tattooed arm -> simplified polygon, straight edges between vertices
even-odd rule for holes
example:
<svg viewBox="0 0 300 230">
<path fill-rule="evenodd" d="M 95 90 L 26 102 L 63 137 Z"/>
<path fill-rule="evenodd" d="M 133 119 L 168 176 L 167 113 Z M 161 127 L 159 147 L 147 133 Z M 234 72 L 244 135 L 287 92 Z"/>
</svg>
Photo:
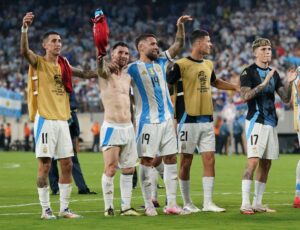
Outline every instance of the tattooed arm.
<svg viewBox="0 0 300 230">
<path fill-rule="evenodd" d="M 297 71 L 294 69 L 289 69 L 287 74 L 288 78 L 288 85 L 284 87 L 282 84 L 278 87 L 277 92 L 283 102 L 286 103 L 290 102 L 292 91 L 292 87 L 294 79 L 295 80 L 297 76 Z"/>
<path fill-rule="evenodd" d="M 103 57 L 99 58 L 98 58 L 97 62 L 97 66 L 98 76 L 102 78 L 107 79 L 109 75 L 110 75 L 109 70 L 107 66 L 107 64 Z"/>
<path fill-rule="evenodd" d="M 112 62 L 106 62 L 103 57 L 101 57 L 97 59 L 97 66 L 98 76 L 105 79 L 109 78 L 113 73 L 118 74 L 126 68 L 127 68 L 127 66 L 122 68 L 116 63 Z"/>
<path fill-rule="evenodd" d="M 249 87 L 241 87 L 241 96 L 244 101 L 246 101 L 250 100 L 255 97 L 264 89 L 265 85 L 261 84 L 256 87 L 252 89 Z"/>
<path fill-rule="evenodd" d="M 286 103 L 290 102 L 292 91 L 292 82 L 290 83 L 285 87 L 283 86 L 278 89 L 277 92 L 283 102 Z"/>
<path fill-rule="evenodd" d="M 274 67 L 268 74 L 263 82 L 254 88 L 248 87 L 246 85 L 246 87 L 242 85 L 241 88 L 241 96 L 244 101 L 247 101 L 253 99 L 255 97 L 266 87 L 274 73 L 276 71 Z"/>
<path fill-rule="evenodd" d="M 92 70 L 84 70 L 71 66 L 72 75 L 77 77 L 86 79 L 97 78 L 98 76 L 97 72 Z"/>
<path fill-rule="evenodd" d="M 176 57 L 176 56 L 184 46 L 185 37 L 184 22 L 189 21 L 187 20 L 192 20 L 192 17 L 187 15 L 186 15 L 179 17 L 179 18 L 177 22 L 177 31 L 175 39 L 175 41 L 168 50 L 169 53 L 171 57 L 172 58 Z"/>
<path fill-rule="evenodd" d="M 215 81 L 211 82 L 211 85 L 219 89 L 226 90 L 230 90 L 239 91 L 239 86 L 225 81 L 221 79 L 217 78 Z"/>
</svg>

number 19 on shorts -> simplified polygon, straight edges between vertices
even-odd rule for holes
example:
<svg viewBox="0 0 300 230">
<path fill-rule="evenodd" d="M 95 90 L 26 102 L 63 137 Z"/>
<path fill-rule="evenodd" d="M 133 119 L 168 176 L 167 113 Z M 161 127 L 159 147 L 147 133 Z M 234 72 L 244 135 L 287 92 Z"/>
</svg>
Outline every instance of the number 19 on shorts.
<svg viewBox="0 0 300 230">
<path fill-rule="evenodd" d="M 145 141 L 146 144 L 149 144 L 150 138 L 150 134 L 148 133 L 143 133 L 142 136 L 142 143 L 143 145 Z"/>
</svg>

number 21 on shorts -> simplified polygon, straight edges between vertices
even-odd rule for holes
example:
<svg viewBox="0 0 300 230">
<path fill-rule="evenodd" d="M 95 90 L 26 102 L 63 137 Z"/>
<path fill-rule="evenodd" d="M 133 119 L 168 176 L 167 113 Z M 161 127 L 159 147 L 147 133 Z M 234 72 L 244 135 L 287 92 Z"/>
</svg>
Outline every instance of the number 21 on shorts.
<svg viewBox="0 0 300 230">
<path fill-rule="evenodd" d="M 180 141 L 187 141 L 188 137 L 188 131 L 186 131 L 182 130 L 181 132 L 180 130 Z"/>
</svg>

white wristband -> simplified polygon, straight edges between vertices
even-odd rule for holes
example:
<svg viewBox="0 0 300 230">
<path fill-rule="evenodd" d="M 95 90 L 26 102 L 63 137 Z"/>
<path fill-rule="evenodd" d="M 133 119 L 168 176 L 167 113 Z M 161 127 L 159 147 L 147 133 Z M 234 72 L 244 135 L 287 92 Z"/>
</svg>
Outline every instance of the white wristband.
<svg viewBox="0 0 300 230">
<path fill-rule="evenodd" d="M 28 27 L 24 28 L 22 25 L 21 30 L 22 33 L 27 33 L 28 29 Z"/>
</svg>

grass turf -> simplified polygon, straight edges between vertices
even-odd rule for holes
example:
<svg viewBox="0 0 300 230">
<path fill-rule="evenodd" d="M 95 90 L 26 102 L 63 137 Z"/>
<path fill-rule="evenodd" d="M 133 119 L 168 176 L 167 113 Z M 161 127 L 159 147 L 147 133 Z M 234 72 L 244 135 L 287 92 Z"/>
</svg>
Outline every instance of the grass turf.
<svg viewBox="0 0 300 230">
<path fill-rule="evenodd" d="M 241 179 L 246 161 L 245 156 L 216 156 L 216 176 L 214 198 L 215 203 L 227 209 L 227 213 L 206 213 L 202 212 L 186 216 L 167 216 L 162 213 L 162 209 L 158 209 L 161 215 L 154 217 L 123 217 L 119 216 L 108 218 L 103 216 L 103 202 L 101 190 L 101 175 L 103 167 L 102 155 L 93 153 L 80 153 L 79 158 L 86 181 L 92 191 L 96 191 L 98 195 L 78 195 L 76 185 L 73 186 L 71 209 L 82 215 L 83 219 L 61 219 L 49 221 L 40 220 L 41 209 L 38 200 L 36 187 L 35 183 L 37 164 L 34 154 L 30 153 L 11 152 L 7 153 L 1 152 L 0 157 L 0 180 L 1 184 L 0 191 L 0 229 L 70 229 L 74 230 L 95 229 L 140 229 L 144 230 L 151 229 L 227 229 L 299 229 L 299 219 L 300 209 L 292 208 L 295 184 L 295 170 L 299 155 L 281 155 L 280 159 L 273 162 L 263 202 L 278 210 L 275 214 L 265 213 L 257 214 L 250 216 L 240 215 L 239 210 L 241 202 Z M 191 194 L 195 205 L 202 207 L 202 164 L 200 155 L 195 155 L 191 175 Z M 142 211 L 139 207 L 143 203 L 140 186 L 133 191 L 132 206 Z M 115 178 L 115 208 L 120 209 L 119 175 L 119 171 Z M 59 196 L 51 196 L 52 209 L 57 213 L 59 206 Z M 159 201 L 163 205 L 165 189 L 159 189 Z M 179 188 L 177 202 L 182 205 Z M 164 183 L 160 179 L 160 184 Z"/>
</svg>

